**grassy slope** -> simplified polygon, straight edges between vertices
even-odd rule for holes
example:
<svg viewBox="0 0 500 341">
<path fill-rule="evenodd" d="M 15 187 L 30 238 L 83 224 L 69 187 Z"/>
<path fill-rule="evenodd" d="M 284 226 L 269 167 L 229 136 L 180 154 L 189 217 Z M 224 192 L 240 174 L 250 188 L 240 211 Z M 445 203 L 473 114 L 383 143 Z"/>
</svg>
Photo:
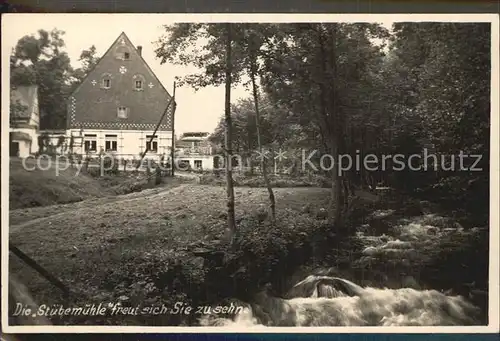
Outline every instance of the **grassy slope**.
<svg viewBox="0 0 500 341">
<path fill-rule="evenodd" d="M 9 221 L 10 225 L 16 225 L 36 219 L 52 216 L 87 207 L 93 208 L 97 206 L 127 199 L 145 197 L 180 185 L 185 182 L 181 179 L 168 179 L 166 183 L 161 185 L 158 187 L 145 189 L 139 192 L 133 192 L 128 194 L 118 195 L 112 193 L 106 196 L 90 198 L 87 200 L 63 204 L 55 204 L 44 206 L 22 208 L 10 210 L 9 215 Z"/>
<path fill-rule="evenodd" d="M 11 214 L 11 224 L 16 224 L 28 219 L 45 216 L 61 210 L 73 209 L 80 206 L 79 202 L 92 198 L 102 198 L 101 202 L 107 202 L 117 195 L 132 193 L 144 190 L 154 191 L 152 181 L 147 181 L 145 173 L 135 174 L 130 172 L 112 176 L 94 177 L 79 171 L 75 168 L 60 170 L 58 175 L 54 167 L 47 170 L 41 170 L 38 166 L 33 170 L 28 170 L 24 168 L 20 160 L 11 159 L 9 179 L 9 203 L 11 212 L 18 209 L 16 214 Z M 173 179 L 165 178 L 161 187 L 172 187 L 184 182 L 191 182 L 194 180 L 179 178 Z M 36 166 L 32 160 L 28 167 Z M 63 204 L 66 206 L 53 207 L 49 206 Z M 145 191 L 144 195 L 151 194 Z M 47 161 L 43 166 L 47 167 Z"/>
<path fill-rule="evenodd" d="M 55 169 L 46 170 L 42 170 L 38 168 L 32 171 L 26 170 L 19 160 L 11 160 L 10 166 L 9 183 L 10 194 L 9 199 L 10 209 L 39 206 L 54 205 L 52 204 L 77 202 L 90 197 L 100 197 L 112 194 L 111 192 L 95 179 L 84 174 L 75 175 L 75 170 L 66 170 L 62 171 L 57 175 Z"/>
<path fill-rule="evenodd" d="M 114 301 L 125 295 L 129 304 L 160 304 L 158 297 L 163 295 L 174 300 L 187 301 L 189 296 L 197 291 L 196 282 L 203 281 L 204 275 L 198 272 L 201 260 L 189 250 L 201 241 L 208 242 L 222 238 L 225 226 L 226 196 L 225 187 L 204 185 L 182 184 L 182 180 L 167 179 L 167 184 L 160 187 L 126 195 L 115 195 L 110 189 L 119 184 L 120 180 L 116 178 L 103 180 L 113 183 L 104 185 L 98 180 L 85 176 L 74 178 L 70 173 L 47 182 L 41 181 L 50 178 L 50 172 L 39 174 L 14 169 L 18 184 L 25 176 L 30 193 L 56 189 L 61 192 L 67 192 L 70 184 L 78 179 L 76 185 L 85 190 L 87 200 L 67 204 L 12 210 L 10 214 L 10 240 L 71 287 L 73 291 L 80 294 L 77 305 Z M 283 222 L 275 236 L 253 222 L 246 223 L 248 217 L 262 210 L 262 204 L 267 204 L 267 192 L 265 188 L 237 187 L 235 191 L 237 219 L 243 226 L 251 243 L 249 249 L 255 249 L 257 255 L 251 256 L 252 262 L 262 266 L 268 259 L 259 259 L 259 251 L 266 253 L 289 243 L 294 237 L 314 228 L 316 214 L 322 207 L 326 207 L 329 196 L 329 189 L 312 187 L 306 188 L 275 188 L 279 216 L 278 221 Z M 33 293 L 36 301 L 47 304 L 62 303 L 59 291 L 15 257 L 10 257 L 10 270 L 23 280 Z M 351 259 L 351 248 L 331 244 L 330 249 L 335 250 L 333 259 L 327 259 L 327 264 L 334 264 L 342 258 Z M 345 277 L 358 280 L 362 284 L 376 274 L 373 268 L 356 276 L 351 268 Z M 126 323 L 115 318 L 90 321 L 86 323 Z M 156 288 L 166 288 L 165 292 L 149 292 L 148 285 L 156 281 Z M 183 278 L 176 288 L 175 280 L 180 274 L 192 274 L 194 278 Z M 179 262 L 188 270 L 183 272 L 171 271 L 177 266 L 174 262 Z M 259 269 L 247 269 L 251 273 L 248 278 L 253 280 Z M 127 322 L 134 324 L 140 323 L 135 316 Z M 387 285 L 388 279 L 383 278 L 380 285 Z M 170 273 L 174 279 L 161 278 Z M 277 250 L 276 259 L 282 256 L 281 251 Z M 156 323 L 149 320 L 145 323 L 149 325 Z M 216 282 L 220 282 L 220 277 L 215 276 Z M 321 264 L 309 264 L 314 267 Z"/>
<path fill-rule="evenodd" d="M 10 226 L 10 238 L 13 243 L 70 286 L 75 291 L 81 293 L 85 303 L 91 298 L 101 301 L 105 298 L 115 298 L 125 293 L 130 296 L 130 290 L 122 286 L 147 280 L 152 271 L 157 272 L 169 267 L 169 261 L 173 258 L 188 262 L 194 258 L 185 251 L 187 245 L 205 240 L 209 241 L 221 238 L 224 232 L 226 196 L 224 188 L 216 186 L 192 185 L 183 185 L 169 190 L 159 190 L 149 195 L 121 196 L 111 203 L 98 199 L 88 200 L 54 215 Z M 312 188 L 287 189 L 283 188 L 275 191 L 279 210 L 286 208 L 299 215 L 306 202 L 318 207 L 324 207 L 328 198 L 328 189 Z M 57 290 L 14 257 L 10 257 L 10 270 L 27 283 L 38 302 L 54 303 L 60 300 Z M 237 219 L 249 212 L 257 210 L 267 199 L 266 188 L 236 188 Z M 138 302 L 144 302 L 144 297 L 137 297 Z"/>
</svg>

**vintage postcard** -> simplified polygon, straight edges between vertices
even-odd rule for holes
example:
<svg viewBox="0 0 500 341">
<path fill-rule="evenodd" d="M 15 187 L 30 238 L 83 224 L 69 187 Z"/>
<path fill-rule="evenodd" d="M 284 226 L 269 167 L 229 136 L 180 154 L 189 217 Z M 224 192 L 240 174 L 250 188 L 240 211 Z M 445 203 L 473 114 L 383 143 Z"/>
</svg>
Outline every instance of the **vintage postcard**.
<svg viewBox="0 0 500 341">
<path fill-rule="evenodd" d="M 498 332 L 499 320 L 499 99 L 499 24 L 497 15 L 424 14 L 420 15 L 245 14 L 9 14 L 2 17 L 2 156 L 2 190 L 2 321 L 5 333 L 74 332 L 319 332 L 323 333 L 410 332 Z"/>
</svg>

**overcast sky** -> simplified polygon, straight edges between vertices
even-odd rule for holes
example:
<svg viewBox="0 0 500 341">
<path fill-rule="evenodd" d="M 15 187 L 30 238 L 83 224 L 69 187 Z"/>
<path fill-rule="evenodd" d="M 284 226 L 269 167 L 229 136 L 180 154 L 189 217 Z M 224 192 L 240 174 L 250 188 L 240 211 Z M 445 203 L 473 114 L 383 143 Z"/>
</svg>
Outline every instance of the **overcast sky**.
<svg viewBox="0 0 500 341">
<path fill-rule="evenodd" d="M 21 37 L 36 33 L 40 28 L 49 31 L 56 28 L 65 32 L 63 37 L 66 44 L 65 50 L 69 55 L 73 67 L 80 67 L 78 61 L 81 51 L 95 45 L 99 56 L 102 56 L 123 30 L 135 46 L 143 46 L 143 57 L 166 88 L 171 92 L 175 76 L 182 76 L 198 71 L 192 67 L 184 67 L 165 64 L 161 65 L 154 52 L 154 43 L 164 32 L 163 25 L 172 24 L 172 16 L 157 15 L 111 14 L 19 14 L 2 16 L 2 52 L 10 51 Z M 175 122 L 176 134 L 188 131 L 205 131 L 212 132 L 216 126 L 224 110 L 224 86 L 218 87 L 207 87 L 196 92 L 188 87 L 177 88 L 176 94 L 177 108 Z M 243 87 L 239 86 L 232 91 L 232 101 L 251 95 Z M 392 22 L 387 20 L 382 23 L 387 27 L 391 26 Z M 178 20 L 184 17 L 180 14 Z"/>
</svg>

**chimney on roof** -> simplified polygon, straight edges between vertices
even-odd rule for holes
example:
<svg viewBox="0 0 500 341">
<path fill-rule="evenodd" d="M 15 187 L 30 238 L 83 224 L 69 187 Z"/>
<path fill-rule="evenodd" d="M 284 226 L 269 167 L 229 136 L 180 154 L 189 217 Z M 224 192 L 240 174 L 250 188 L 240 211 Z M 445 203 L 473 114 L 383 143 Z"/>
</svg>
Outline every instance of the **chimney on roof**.
<svg viewBox="0 0 500 341">
<path fill-rule="evenodd" d="M 137 46 L 137 50 L 139 55 L 142 56 L 142 46 Z"/>
</svg>

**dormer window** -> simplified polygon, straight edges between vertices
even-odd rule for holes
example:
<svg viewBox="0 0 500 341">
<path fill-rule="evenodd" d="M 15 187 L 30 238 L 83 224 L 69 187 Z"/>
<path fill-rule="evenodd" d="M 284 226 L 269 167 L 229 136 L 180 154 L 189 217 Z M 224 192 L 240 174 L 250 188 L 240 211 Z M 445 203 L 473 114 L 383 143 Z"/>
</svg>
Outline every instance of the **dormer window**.
<svg viewBox="0 0 500 341">
<path fill-rule="evenodd" d="M 117 117 L 119 118 L 126 119 L 128 116 L 128 111 L 129 111 L 127 107 L 118 107 L 117 112 Z"/>
<path fill-rule="evenodd" d="M 109 89 L 111 85 L 111 80 L 108 78 L 104 78 L 102 81 L 102 88 Z"/>
<path fill-rule="evenodd" d="M 135 83 L 135 89 L 138 90 L 142 90 L 143 88 L 143 84 L 142 80 L 136 80 Z"/>
</svg>

